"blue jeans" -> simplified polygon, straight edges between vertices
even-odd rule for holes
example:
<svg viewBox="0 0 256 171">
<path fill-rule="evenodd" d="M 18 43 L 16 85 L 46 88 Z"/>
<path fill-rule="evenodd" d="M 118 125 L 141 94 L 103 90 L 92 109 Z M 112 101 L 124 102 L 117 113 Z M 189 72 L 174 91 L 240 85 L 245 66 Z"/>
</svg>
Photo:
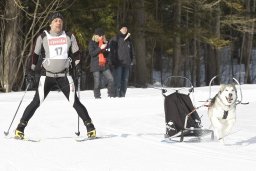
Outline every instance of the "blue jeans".
<svg viewBox="0 0 256 171">
<path fill-rule="evenodd" d="M 129 66 L 119 66 L 115 68 L 113 72 L 114 78 L 115 91 L 116 97 L 125 97 L 128 84 L 129 76 Z"/>
<path fill-rule="evenodd" d="M 105 78 L 107 82 L 108 94 L 109 97 L 114 97 L 114 90 L 113 88 L 114 84 L 114 80 L 112 75 L 109 69 L 106 70 L 101 72 L 99 71 L 93 72 L 94 80 L 94 97 L 97 98 L 101 98 L 101 94 L 100 92 L 101 86 L 100 82 L 101 84 L 101 75 L 102 73 Z"/>
</svg>

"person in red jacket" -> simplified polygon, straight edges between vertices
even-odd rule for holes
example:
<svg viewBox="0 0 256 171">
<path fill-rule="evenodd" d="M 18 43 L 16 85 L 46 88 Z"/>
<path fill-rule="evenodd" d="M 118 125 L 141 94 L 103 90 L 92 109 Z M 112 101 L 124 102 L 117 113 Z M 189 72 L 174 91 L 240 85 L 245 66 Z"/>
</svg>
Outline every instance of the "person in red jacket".
<svg viewBox="0 0 256 171">
<path fill-rule="evenodd" d="M 101 76 L 102 74 L 105 78 L 107 85 L 108 90 L 108 94 L 109 98 L 114 96 L 113 89 L 113 77 L 109 68 L 109 61 L 107 58 L 107 43 L 104 30 L 101 28 L 96 28 L 92 37 L 92 38 L 89 43 L 89 54 L 91 58 L 90 69 L 90 70 L 93 74 L 94 80 L 94 96 L 96 99 L 101 98 L 101 91 L 100 93 L 101 85 Z"/>
</svg>

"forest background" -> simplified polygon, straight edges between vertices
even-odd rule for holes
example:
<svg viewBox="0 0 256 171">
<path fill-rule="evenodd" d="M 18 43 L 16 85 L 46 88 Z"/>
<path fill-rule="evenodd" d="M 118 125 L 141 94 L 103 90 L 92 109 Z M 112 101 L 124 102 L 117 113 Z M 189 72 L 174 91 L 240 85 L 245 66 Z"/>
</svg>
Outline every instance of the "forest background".
<svg viewBox="0 0 256 171">
<path fill-rule="evenodd" d="M 93 0 L 1 0 L 0 7 L 0 91 L 7 92 L 24 90 L 27 84 L 26 79 L 26 74 L 30 65 L 31 59 L 30 55 L 36 38 L 43 30 L 48 28 L 49 24 L 47 19 L 50 14 L 54 12 L 61 12 L 64 16 L 64 29 L 73 32 L 76 36 L 79 43 L 82 54 L 82 73 L 81 89 L 91 89 L 93 83 L 91 74 L 89 70 L 88 43 L 96 27 L 104 27 L 108 40 L 118 32 L 121 23 L 126 23 L 132 36 L 133 43 L 135 48 L 136 64 L 131 69 L 130 85 L 137 87 L 145 87 L 155 82 L 154 76 L 156 72 L 162 84 L 167 75 L 185 76 L 190 79 L 195 86 L 200 86 L 207 85 L 213 76 L 217 75 L 221 75 L 225 78 L 230 77 L 236 77 L 241 83 L 251 84 L 256 82 L 256 61 L 255 42 L 254 35 L 256 14 L 255 16 L 256 0 Z M 216 81 L 221 82 L 221 76 Z"/>
</svg>

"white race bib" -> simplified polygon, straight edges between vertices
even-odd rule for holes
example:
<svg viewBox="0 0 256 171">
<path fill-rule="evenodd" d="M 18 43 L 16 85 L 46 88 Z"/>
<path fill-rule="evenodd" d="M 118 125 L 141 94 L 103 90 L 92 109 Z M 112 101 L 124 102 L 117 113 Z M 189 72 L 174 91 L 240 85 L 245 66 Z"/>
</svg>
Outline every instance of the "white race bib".
<svg viewBox="0 0 256 171">
<path fill-rule="evenodd" d="M 47 56 L 51 59 L 67 59 L 68 57 L 68 46 L 66 33 L 63 31 L 61 35 L 57 37 L 51 36 L 46 30 L 45 32 L 47 37 L 49 50 L 49 56 Z"/>
</svg>

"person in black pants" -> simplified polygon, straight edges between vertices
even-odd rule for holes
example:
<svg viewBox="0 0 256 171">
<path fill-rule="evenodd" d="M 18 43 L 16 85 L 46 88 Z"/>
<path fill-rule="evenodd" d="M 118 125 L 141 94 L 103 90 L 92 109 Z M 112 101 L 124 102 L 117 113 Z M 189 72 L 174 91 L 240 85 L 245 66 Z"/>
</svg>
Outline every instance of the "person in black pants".
<svg viewBox="0 0 256 171">
<path fill-rule="evenodd" d="M 114 78 L 115 96 L 118 97 L 125 97 L 128 85 L 130 70 L 131 66 L 135 64 L 135 55 L 130 33 L 128 32 L 128 28 L 126 24 L 121 24 L 119 33 L 110 40 L 110 51 L 109 55 L 111 60 L 112 67 L 112 71 Z"/>
<path fill-rule="evenodd" d="M 44 57 L 42 64 L 42 68 L 45 72 L 45 74 L 41 75 L 35 95 L 32 101 L 26 108 L 15 131 L 15 138 L 20 139 L 24 139 L 24 130 L 28 123 L 28 122 L 34 114 L 36 110 L 42 103 L 52 89 L 57 86 L 64 94 L 76 111 L 81 119 L 82 119 L 87 129 L 87 137 L 96 137 L 96 131 L 91 119 L 86 108 L 80 101 L 77 96 L 73 78 L 69 74 L 69 67 L 73 59 L 77 68 L 80 62 L 79 49 L 75 36 L 73 34 L 63 31 L 63 16 L 59 13 L 55 13 L 50 16 L 49 20 L 50 24 L 50 31 L 45 31 L 37 38 L 35 48 L 32 57 L 31 74 L 34 71 L 40 54 Z M 72 52 L 72 59 L 68 56 Z"/>
</svg>

